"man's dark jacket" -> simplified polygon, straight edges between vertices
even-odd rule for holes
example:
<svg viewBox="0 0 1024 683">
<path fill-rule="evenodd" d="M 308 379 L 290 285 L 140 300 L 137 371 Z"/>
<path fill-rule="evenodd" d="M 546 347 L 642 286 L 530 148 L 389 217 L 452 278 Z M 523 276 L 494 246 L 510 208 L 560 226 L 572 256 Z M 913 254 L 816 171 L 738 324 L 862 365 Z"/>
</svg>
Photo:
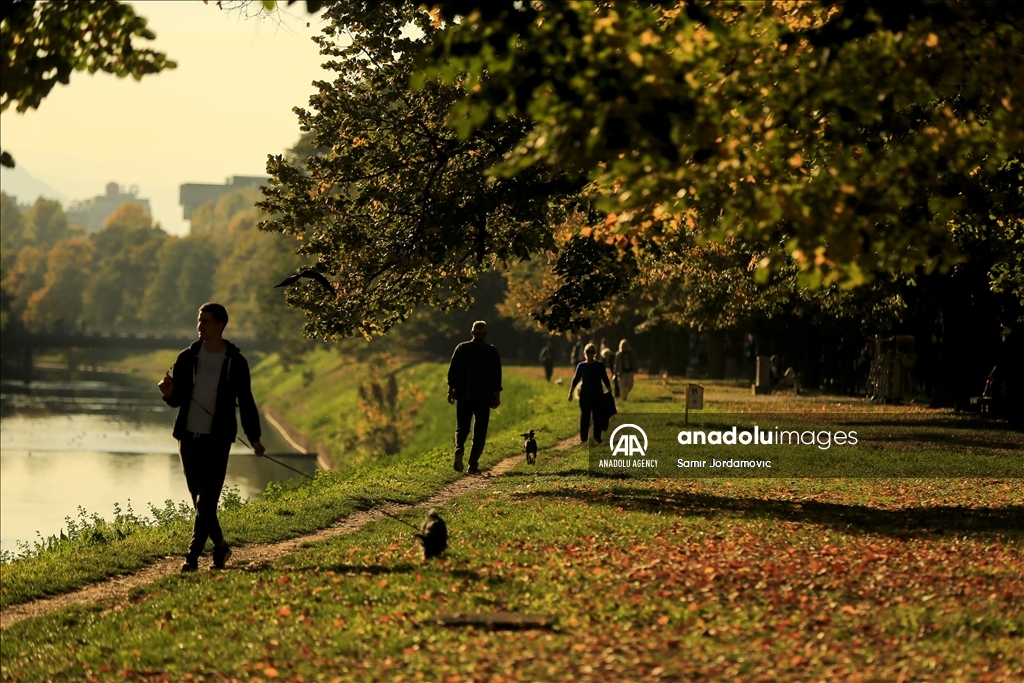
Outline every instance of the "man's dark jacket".
<svg viewBox="0 0 1024 683">
<path fill-rule="evenodd" d="M 480 400 L 489 402 L 493 400 L 494 394 L 502 390 L 502 373 L 500 357 L 496 348 L 480 338 L 458 344 L 453 354 L 447 376 L 448 385 L 454 390 L 454 399 L 459 400 Z"/>
<path fill-rule="evenodd" d="M 218 385 L 216 401 L 210 436 L 230 442 L 235 440 L 237 432 L 235 413 L 236 400 L 239 408 L 243 430 L 251 443 L 261 440 L 261 429 L 258 411 L 252 394 L 249 368 L 246 360 L 235 345 L 225 340 L 227 347 Z M 198 353 L 203 343 L 200 339 L 180 353 L 173 367 L 174 389 L 170 397 L 162 398 L 169 406 L 180 408 L 173 429 L 173 437 L 180 440 L 186 438 L 189 409 L 204 410 L 191 400 L 198 360 Z"/>
</svg>

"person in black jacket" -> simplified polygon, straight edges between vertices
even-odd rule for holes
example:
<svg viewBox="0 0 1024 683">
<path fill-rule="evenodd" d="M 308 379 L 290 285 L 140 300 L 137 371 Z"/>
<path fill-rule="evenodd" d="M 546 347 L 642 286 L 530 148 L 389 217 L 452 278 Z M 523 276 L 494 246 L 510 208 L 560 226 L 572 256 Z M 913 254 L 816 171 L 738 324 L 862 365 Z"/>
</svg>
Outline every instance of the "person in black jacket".
<svg viewBox="0 0 1024 683">
<path fill-rule="evenodd" d="M 568 394 L 568 400 L 572 401 L 575 388 L 582 382 L 579 396 L 580 418 L 580 433 L 581 443 L 586 443 L 591 423 L 591 417 L 594 417 L 594 437 L 596 442 L 601 442 L 602 420 L 600 413 L 600 402 L 603 391 L 602 384 L 611 391 L 611 385 L 604 364 L 597 359 L 598 349 L 593 343 L 588 343 L 584 350 L 585 361 L 578 364 Z"/>
<path fill-rule="evenodd" d="M 225 541 L 217 516 L 217 507 L 224 483 L 230 448 L 237 435 L 235 411 L 236 401 L 240 411 L 242 427 L 257 456 L 263 456 L 265 448 L 260 442 L 261 432 L 259 416 L 251 391 L 249 365 L 236 346 L 221 336 L 229 318 L 226 309 L 218 303 L 207 303 L 200 307 L 197 328 L 199 340 L 178 355 L 171 374 L 166 374 L 158 385 L 165 403 L 179 409 L 172 434 L 179 442 L 179 452 L 186 481 L 196 512 L 193 533 L 182 572 L 196 571 L 208 537 L 214 542 L 213 567 L 221 570 L 233 552 Z"/>
<path fill-rule="evenodd" d="M 490 408 L 499 408 L 502 388 L 502 374 L 500 357 L 496 348 L 486 342 L 487 328 L 485 321 L 475 321 L 472 327 L 472 340 L 458 345 L 453 354 L 447 376 L 448 388 L 447 400 L 451 404 L 457 402 L 457 421 L 454 470 L 462 472 L 465 447 L 471 424 L 474 419 L 472 448 L 470 453 L 468 474 L 479 474 L 479 459 L 484 449 L 489 421 Z"/>
</svg>

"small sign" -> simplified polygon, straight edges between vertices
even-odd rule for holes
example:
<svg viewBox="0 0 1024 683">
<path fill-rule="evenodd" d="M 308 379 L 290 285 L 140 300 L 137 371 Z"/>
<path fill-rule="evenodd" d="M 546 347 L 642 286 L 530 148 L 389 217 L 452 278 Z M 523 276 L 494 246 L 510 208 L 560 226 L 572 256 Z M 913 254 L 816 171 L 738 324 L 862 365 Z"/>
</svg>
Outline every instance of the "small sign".
<svg viewBox="0 0 1024 683">
<path fill-rule="evenodd" d="M 703 410 L 704 396 L 704 388 L 702 385 L 694 384 L 687 384 L 687 395 L 686 404 L 687 410 Z"/>
</svg>

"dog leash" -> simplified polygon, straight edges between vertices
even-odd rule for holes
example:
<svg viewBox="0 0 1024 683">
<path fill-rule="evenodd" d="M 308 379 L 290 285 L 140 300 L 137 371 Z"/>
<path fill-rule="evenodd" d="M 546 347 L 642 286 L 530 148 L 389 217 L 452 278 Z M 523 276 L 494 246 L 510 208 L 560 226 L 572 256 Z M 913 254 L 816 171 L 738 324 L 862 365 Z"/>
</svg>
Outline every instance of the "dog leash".
<svg viewBox="0 0 1024 683">
<path fill-rule="evenodd" d="M 267 459 L 290 470 L 303 476 L 312 481 L 316 481 L 314 477 L 268 455 L 264 454 L 263 456 L 259 456 Z M 238 440 L 255 453 L 255 449 L 240 436 L 237 436 Z"/>
<path fill-rule="evenodd" d="M 267 459 L 300 475 L 312 481 L 316 481 L 314 477 L 275 458 L 265 454 L 262 457 Z M 212 417 L 214 415 L 209 410 L 193 397 L 191 397 L 191 401 L 201 408 L 205 412 Z M 239 435 L 238 440 L 255 453 L 255 449 Z"/>
</svg>

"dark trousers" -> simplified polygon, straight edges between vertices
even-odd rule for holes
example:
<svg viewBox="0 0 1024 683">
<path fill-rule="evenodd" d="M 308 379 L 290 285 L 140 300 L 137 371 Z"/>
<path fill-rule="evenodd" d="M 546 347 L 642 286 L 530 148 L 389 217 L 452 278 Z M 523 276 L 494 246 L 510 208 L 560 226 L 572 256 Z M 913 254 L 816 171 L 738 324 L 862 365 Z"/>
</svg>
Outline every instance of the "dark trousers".
<svg viewBox="0 0 1024 683">
<path fill-rule="evenodd" d="M 217 515 L 217 507 L 224 483 L 231 442 L 213 438 L 208 435 L 200 435 L 194 438 L 190 435 L 179 443 L 179 452 L 186 481 L 196 512 L 193 532 L 188 553 L 189 558 L 196 559 L 202 554 L 208 537 L 217 545 L 223 543 L 224 539 Z"/>
<path fill-rule="evenodd" d="M 545 373 L 546 381 L 550 382 L 553 374 L 554 365 L 553 361 L 546 361 L 544 364 L 544 369 Z"/>
<path fill-rule="evenodd" d="M 589 396 L 581 394 L 579 398 L 579 405 L 581 413 L 580 418 L 580 434 L 581 442 L 586 442 L 591 423 L 593 416 L 594 428 L 594 440 L 600 443 L 601 439 L 602 424 L 599 414 L 600 395 L 593 396 Z"/>
<path fill-rule="evenodd" d="M 463 448 L 470 432 L 471 421 L 476 420 L 473 424 L 473 441 L 468 463 L 471 468 L 477 466 L 485 445 L 489 421 L 490 401 L 465 399 L 456 401 L 457 415 L 456 448 Z"/>
</svg>

